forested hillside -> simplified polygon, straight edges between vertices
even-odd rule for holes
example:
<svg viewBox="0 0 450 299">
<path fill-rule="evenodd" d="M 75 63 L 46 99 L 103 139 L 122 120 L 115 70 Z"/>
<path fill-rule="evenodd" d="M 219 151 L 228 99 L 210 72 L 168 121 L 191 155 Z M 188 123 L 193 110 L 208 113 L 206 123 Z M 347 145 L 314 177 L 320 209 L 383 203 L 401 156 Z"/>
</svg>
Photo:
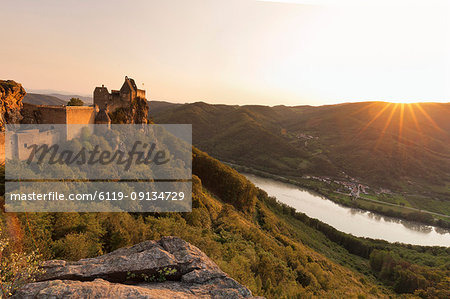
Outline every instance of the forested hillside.
<svg viewBox="0 0 450 299">
<path fill-rule="evenodd" d="M 158 239 L 163 236 L 172 235 L 178 236 L 197 246 L 218 264 L 227 273 L 241 283 L 249 287 L 255 295 L 261 295 L 270 298 L 319 296 L 317 297 L 376 298 L 394 296 L 401 293 L 415 293 L 423 297 L 448 298 L 450 267 L 448 259 L 449 250 L 445 248 L 395 245 L 384 242 L 352 237 L 277 202 L 263 191 L 258 189 L 244 177 L 201 151 L 193 149 L 193 211 L 189 213 L 30 213 L 21 214 L 2 213 L 2 242 L 8 239 L 9 243 L 3 250 L 3 261 L 14 258 L 11 253 L 38 251 L 43 259 L 57 258 L 72 260 L 95 256 L 149 239 Z M 4 269 L 8 263 L 2 263 L 2 275 L 15 269 Z"/>
<path fill-rule="evenodd" d="M 151 112 L 152 118 L 159 123 L 193 123 L 193 143 L 211 155 L 225 161 L 243 165 L 274 174 L 295 178 L 310 176 L 329 177 L 348 181 L 351 179 L 369 185 L 374 190 L 389 189 L 400 194 L 408 205 L 421 209 L 430 209 L 436 212 L 450 214 L 450 118 L 450 104 L 438 103 L 414 104 L 395 104 L 380 102 L 353 103 L 316 107 L 308 106 L 286 107 L 212 105 L 200 102 L 191 104 L 178 105 Z"/>
</svg>

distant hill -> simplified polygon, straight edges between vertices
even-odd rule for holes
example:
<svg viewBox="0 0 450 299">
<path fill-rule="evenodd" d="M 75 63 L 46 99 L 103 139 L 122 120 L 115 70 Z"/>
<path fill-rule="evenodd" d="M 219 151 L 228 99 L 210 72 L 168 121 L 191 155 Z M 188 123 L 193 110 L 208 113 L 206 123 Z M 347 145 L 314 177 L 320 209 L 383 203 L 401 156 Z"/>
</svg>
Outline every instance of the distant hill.
<svg viewBox="0 0 450 299">
<path fill-rule="evenodd" d="M 304 175 L 317 175 L 339 177 L 347 175 L 372 185 L 403 191 L 426 194 L 433 198 L 450 200 L 450 103 L 431 103 L 416 105 L 404 105 L 381 102 L 349 103 L 316 107 L 308 106 L 286 107 L 212 105 L 201 102 L 152 111 L 156 123 L 193 123 L 193 143 L 201 149 L 220 159 L 233 162 L 276 174 L 297 177 Z"/>
<path fill-rule="evenodd" d="M 79 98 L 86 104 L 84 105 L 89 105 L 93 103 L 92 97 L 87 97 L 76 95 L 71 95 L 55 94 L 57 93 L 51 94 L 26 93 L 28 94 L 23 98 L 23 102 L 32 104 L 41 105 L 66 105 L 71 98 Z"/>
<path fill-rule="evenodd" d="M 149 111 L 149 117 L 153 117 L 168 109 L 174 108 L 183 105 L 183 104 L 172 103 L 163 101 L 148 101 Z"/>
<path fill-rule="evenodd" d="M 38 105 L 66 105 L 68 101 L 62 100 L 62 99 L 55 96 L 40 94 L 31 93 L 27 93 L 23 99 L 23 102 Z"/>
<path fill-rule="evenodd" d="M 48 95 L 54 96 L 61 99 L 66 101 L 66 103 L 72 98 L 78 98 L 82 100 L 85 104 L 85 105 L 89 105 L 93 103 L 93 98 L 89 96 L 71 95 L 62 94 L 58 93 L 52 93 Z"/>
</svg>

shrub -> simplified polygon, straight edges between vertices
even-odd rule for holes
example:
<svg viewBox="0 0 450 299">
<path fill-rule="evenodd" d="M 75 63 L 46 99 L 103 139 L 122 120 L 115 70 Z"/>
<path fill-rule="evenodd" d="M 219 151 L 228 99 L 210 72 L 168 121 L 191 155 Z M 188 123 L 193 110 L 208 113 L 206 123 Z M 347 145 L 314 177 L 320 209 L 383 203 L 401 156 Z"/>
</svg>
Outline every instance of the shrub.
<svg viewBox="0 0 450 299">
<path fill-rule="evenodd" d="M 36 276 L 43 273 L 43 271 L 40 266 L 41 264 L 41 255 L 34 251 L 28 254 L 19 251 L 15 251 L 16 247 L 12 245 L 12 242 L 3 229 L 0 226 L 0 280 L 2 295 L 6 298 L 11 296 L 18 289 L 27 283 L 35 281 Z"/>
</svg>

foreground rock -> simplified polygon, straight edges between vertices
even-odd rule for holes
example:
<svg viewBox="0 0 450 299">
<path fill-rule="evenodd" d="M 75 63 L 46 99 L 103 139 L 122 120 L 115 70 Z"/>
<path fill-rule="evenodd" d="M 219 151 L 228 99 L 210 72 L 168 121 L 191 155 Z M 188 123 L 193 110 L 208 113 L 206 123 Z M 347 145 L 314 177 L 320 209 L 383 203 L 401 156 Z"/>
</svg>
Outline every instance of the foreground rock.
<svg viewBox="0 0 450 299">
<path fill-rule="evenodd" d="M 147 241 L 128 248 L 123 248 L 99 257 L 81 260 L 77 262 L 68 262 L 56 260 L 46 262 L 44 266 L 46 273 L 34 283 L 29 283 L 16 292 L 14 298 L 143 298 L 248 298 L 252 297 L 251 292 L 221 271 L 218 266 L 196 247 L 177 237 L 165 237 L 158 241 Z"/>
</svg>

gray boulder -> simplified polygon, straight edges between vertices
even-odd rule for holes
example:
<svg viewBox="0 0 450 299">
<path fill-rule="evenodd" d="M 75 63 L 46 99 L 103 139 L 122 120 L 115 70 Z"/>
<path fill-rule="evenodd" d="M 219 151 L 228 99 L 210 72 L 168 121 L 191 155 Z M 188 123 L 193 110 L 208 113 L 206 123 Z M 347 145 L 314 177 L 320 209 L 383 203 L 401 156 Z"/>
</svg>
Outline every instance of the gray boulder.
<svg viewBox="0 0 450 299">
<path fill-rule="evenodd" d="M 12 298 L 194 298 L 253 298 L 251 292 L 224 273 L 218 266 L 196 247 L 177 237 L 164 237 L 158 241 L 146 241 L 128 248 L 123 248 L 102 256 L 80 260 L 76 262 L 68 262 L 59 260 L 47 261 L 43 266 L 45 273 L 36 282 L 27 284 L 16 292 Z"/>
</svg>

